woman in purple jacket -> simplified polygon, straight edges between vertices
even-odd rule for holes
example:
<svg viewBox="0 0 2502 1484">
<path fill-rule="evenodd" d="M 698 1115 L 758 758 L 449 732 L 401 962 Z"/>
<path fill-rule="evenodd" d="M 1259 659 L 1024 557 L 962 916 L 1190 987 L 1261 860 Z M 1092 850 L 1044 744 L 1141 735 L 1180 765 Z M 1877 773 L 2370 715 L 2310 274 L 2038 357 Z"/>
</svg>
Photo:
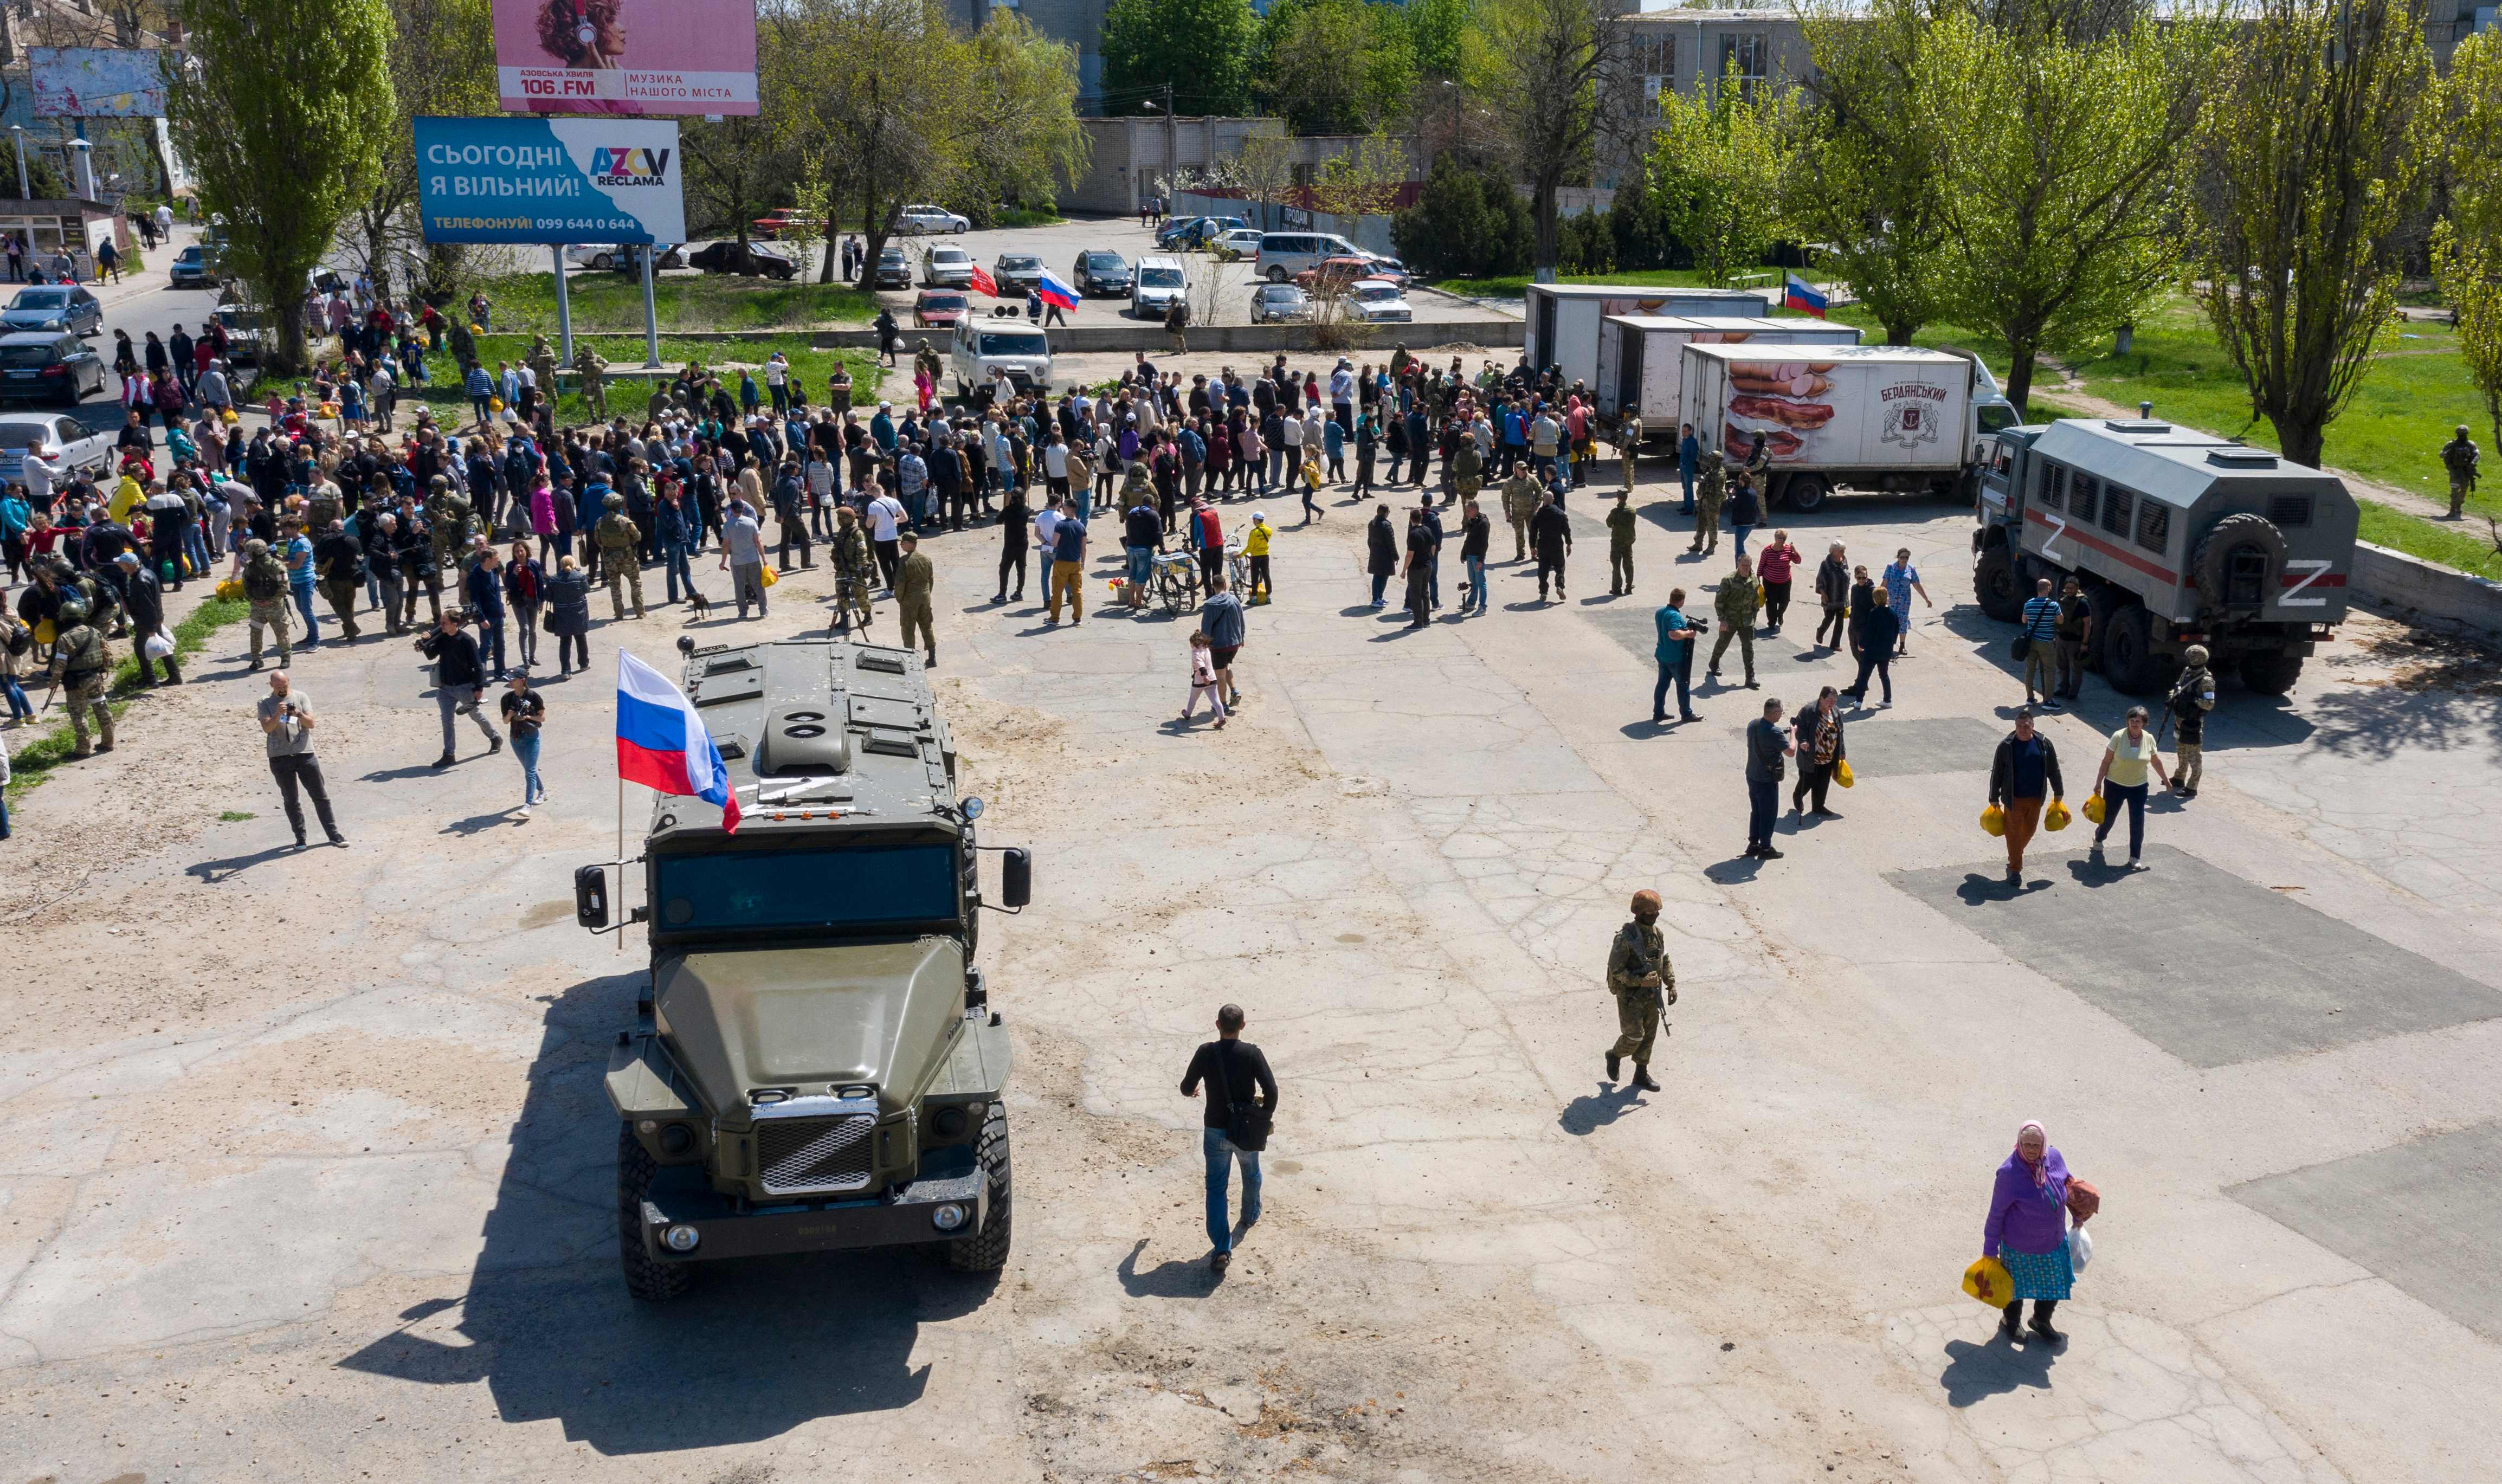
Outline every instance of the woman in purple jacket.
<svg viewBox="0 0 2502 1484">
<path fill-rule="evenodd" d="M 2021 1339 L 2021 1312 L 2025 1299 L 2035 1300 L 2031 1333 L 2046 1343 L 2056 1345 L 2066 1337 L 2050 1325 L 2056 1303 L 2070 1297 L 2074 1276 L 2067 1240 L 2066 1202 L 2069 1174 L 2059 1150 L 2047 1145 L 2046 1131 L 2039 1122 L 2027 1122 L 2020 1127 L 2013 1151 L 1997 1169 L 1992 1200 L 1984 1231 L 1984 1257 L 1997 1256 L 2011 1273 L 2013 1298 L 2004 1309 L 1999 1334 L 2012 1342 Z"/>
</svg>

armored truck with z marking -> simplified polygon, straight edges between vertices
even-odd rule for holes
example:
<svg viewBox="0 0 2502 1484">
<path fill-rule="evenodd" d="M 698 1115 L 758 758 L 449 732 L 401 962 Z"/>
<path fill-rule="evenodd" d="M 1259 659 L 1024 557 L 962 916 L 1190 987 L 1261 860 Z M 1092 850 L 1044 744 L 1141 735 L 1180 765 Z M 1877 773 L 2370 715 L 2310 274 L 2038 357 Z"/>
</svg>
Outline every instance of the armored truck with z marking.
<svg viewBox="0 0 2502 1484">
<path fill-rule="evenodd" d="M 2255 692 L 2282 695 L 2294 686 L 2304 660 L 2345 617 L 2359 520 L 2356 503 L 2338 478 L 2259 449 L 2144 418 L 2066 421 L 2008 429 L 1999 435 L 1997 457 L 1981 479 L 1973 545 L 1978 601 L 1989 618 L 2013 622 L 2045 576 L 2058 592 L 2069 576 L 2079 578 L 2090 614 L 2085 661 L 2124 694 L 2146 695 L 2162 690 L 2191 644 L 2205 646 L 2216 670 L 2232 669 Z"/>
<path fill-rule="evenodd" d="M 595 932 L 647 925 L 651 974 L 632 1028 L 618 1034 L 605 1084 L 619 1117 L 617 1190 L 621 1265 L 630 1294 L 649 1302 L 677 1297 L 702 1262 L 778 1253 L 935 1243 L 957 1269 L 995 1270 L 1005 1263 L 1011 1234 L 1010 1128 L 1000 1095 L 1009 1070 L 1010 1041 L 974 964 L 981 910 L 1021 910 L 1031 891 L 1029 853 L 1005 850 L 997 904 L 986 900 L 976 865 L 981 800 L 957 796 L 958 753 L 914 652 L 816 638 L 702 649 L 684 639 L 684 690 L 721 755 L 743 814 L 735 834 L 724 830 L 724 811 L 697 798 L 659 796 L 639 858 L 576 870 L 577 920 Z M 612 924 L 609 867 L 639 866 L 647 904 Z"/>
</svg>

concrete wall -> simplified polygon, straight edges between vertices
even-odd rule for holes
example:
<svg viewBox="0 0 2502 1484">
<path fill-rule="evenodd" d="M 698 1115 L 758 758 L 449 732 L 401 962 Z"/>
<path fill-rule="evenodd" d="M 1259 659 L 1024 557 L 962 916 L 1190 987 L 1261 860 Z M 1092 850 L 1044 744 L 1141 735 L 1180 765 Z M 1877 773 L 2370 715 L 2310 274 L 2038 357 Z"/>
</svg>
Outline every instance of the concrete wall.
<svg viewBox="0 0 2502 1484">
<path fill-rule="evenodd" d="M 1389 349 L 1402 342 L 1418 352 L 1447 347 L 1507 348 L 1521 345 L 1526 322 L 1517 319 L 1490 319 L 1482 320 L 1343 326 L 1348 350 Z M 1292 323 L 1190 328 L 1187 335 L 1191 352 L 1315 351 L 1313 326 Z M 1047 331 L 1055 354 L 1146 350 L 1152 354 L 1169 351 L 1169 338 L 1157 324 L 1124 324 L 1055 327 Z M 795 333 L 788 330 L 672 333 L 671 338 L 724 345 L 753 344 L 761 361 L 774 342 L 788 343 Z M 872 329 L 807 331 L 806 341 L 811 349 L 875 349 L 876 337 Z M 900 342 L 907 354 L 918 338 L 928 337 L 933 346 L 944 348 L 947 331 L 903 329 Z M 603 335 L 581 338 L 607 340 L 636 339 L 640 336 Z"/>
<path fill-rule="evenodd" d="M 1259 134 L 1283 135 L 1283 121 L 1272 118 L 1186 118 L 1169 120 L 1158 115 L 1082 120 L 1094 151 L 1089 172 L 1059 197 L 1063 211 L 1132 214 L 1155 194 L 1156 181 L 1180 166 L 1204 167 L 1238 156 L 1245 141 Z"/>
<path fill-rule="evenodd" d="M 2502 584 L 2441 566 L 2397 551 L 2359 542 L 2350 581 L 2354 603 L 2413 624 L 2482 636 L 2502 636 Z"/>
</svg>

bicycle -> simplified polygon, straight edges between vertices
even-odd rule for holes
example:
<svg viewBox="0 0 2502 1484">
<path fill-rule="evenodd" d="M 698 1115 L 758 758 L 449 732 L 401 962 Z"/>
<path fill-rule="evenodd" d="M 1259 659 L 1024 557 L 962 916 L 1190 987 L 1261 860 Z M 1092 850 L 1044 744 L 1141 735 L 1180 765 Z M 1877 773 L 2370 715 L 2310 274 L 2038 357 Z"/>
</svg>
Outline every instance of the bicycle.
<svg viewBox="0 0 2502 1484">
<path fill-rule="evenodd" d="M 1176 616 L 1196 610 L 1201 596 L 1198 560 L 1187 552 L 1158 553 L 1152 559 L 1152 585 L 1156 598 L 1166 613 Z"/>
</svg>

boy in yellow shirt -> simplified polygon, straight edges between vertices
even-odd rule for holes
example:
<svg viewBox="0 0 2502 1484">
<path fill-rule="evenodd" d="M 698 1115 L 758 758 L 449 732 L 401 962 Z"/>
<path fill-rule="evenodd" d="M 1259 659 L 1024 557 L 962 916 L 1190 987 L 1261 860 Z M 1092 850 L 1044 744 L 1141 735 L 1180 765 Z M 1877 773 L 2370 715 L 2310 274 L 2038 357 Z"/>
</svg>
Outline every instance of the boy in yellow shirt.
<svg viewBox="0 0 2502 1484">
<path fill-rule="evenodd" d="M 1264 515 L 1255 513 L 1243 538 L 1243 552 L 1249 562 L 1250 574 L 1250 600 L 1255 603 L 1265 603 L 1269 600 L 1270 590 L 1269 550 L 1272 528 L 1268 525 Z"/>
</svg>

